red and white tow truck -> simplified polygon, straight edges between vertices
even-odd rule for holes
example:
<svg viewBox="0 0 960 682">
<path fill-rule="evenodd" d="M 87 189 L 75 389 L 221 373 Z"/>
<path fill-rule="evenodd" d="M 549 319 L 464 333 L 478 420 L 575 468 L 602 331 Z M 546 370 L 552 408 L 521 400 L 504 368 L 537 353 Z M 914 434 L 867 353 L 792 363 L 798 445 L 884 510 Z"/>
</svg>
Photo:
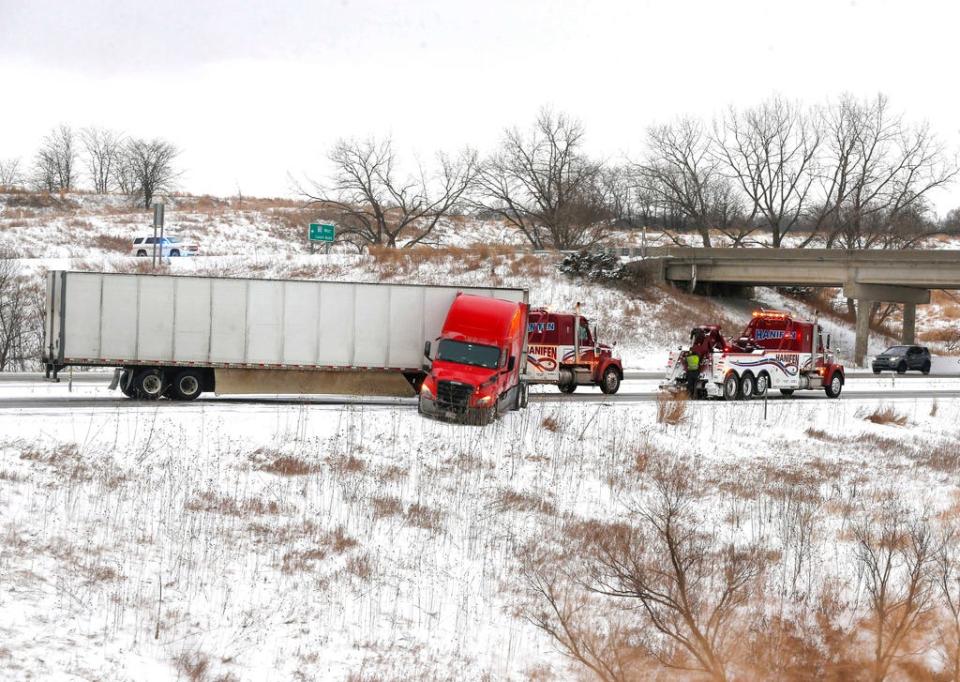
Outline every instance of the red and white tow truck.
<svg viewBox="0 0 960 682">
<path fill-rule="evenodd" d="M 573 393 L 579 385 L 598 386 L 604 394 L 613 394 L 617 392 L 623 379 L 622 364 L 613 347 L 598 342 L 596 327 L 591 328 L 588 320 L 580 314 L 580 307 L 578 303 L 574 313 L 555 313 L 543 308 L 530 310 L 528 318 L 527 360 L 524 380 L 533 384 L 556 384 L 561 392 L 568 394 Z"/>
<path fill-rule="evenodd" d="M 728 400 L 761 397 L 769 390 L 778 389 L 783 395 L 792 395 L 796 390 L 823 389 L 829 398 L 839 397 L 845 382 L 844 369 L 830 348 L 830 335 L 824 336 L 818 322 L 795 319 L 785 311 L 757 310 L 736 342 L 725 341 L 718 326 L 700 326 L 691 331 L 691 339 L 699 339 L 688 349 L 671 352 L 663 388 L 680 389 L 686 386 L 686 357 L 691 351 L 701 355 L 698 395 L 721 397 Z"/>
</svg>

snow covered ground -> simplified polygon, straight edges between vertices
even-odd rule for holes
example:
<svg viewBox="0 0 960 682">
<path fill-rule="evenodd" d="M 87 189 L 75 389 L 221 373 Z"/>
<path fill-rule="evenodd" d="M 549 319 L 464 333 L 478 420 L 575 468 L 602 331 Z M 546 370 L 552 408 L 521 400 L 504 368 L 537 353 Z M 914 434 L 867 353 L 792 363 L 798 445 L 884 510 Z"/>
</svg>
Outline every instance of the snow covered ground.
<svg viewBox="0 0 960 682">
<path fill-rule="evenodd" d="M 957 469 L 924 455 L 937 448 L 960 446 L 958 401 L 891 397 L 882 404 L 903 419 L 903 425 L 871 423 L 876 401 L 771 400 L 765 422 L 761 403 L 692 403 L 679 425 L 657 424 L 655 404 L 536 403 L 483 429 L 420 419 L 411 403 L 391 407 L 205 403 L 62 409 L 0 409 L 0 677 L 7 679 L 331 679 L 571 679 L 576 669 L 526 617 L 532 593 L 522 568 L 530 545 L 560 539 L 571 522 L 623 520 L 646 486 L 639 460 L 658 457 L 689 461 L 715 482 L 699 503 L 714 532 L 790 553 L 789 532 L 766 519 L 780 481 L 805 471 L 819 514 L 810 584 L 837 579 L 858 595 L 850 538 L 838 530 L 850 501 L 894 491 L 899 502 L 937 514 L 955 504 Z M 1 397 L 65 393 L 61 386 L 0 386 Z M 104 387 L 75 384 L 75 395 L 104 395 Z"/>
</svg>

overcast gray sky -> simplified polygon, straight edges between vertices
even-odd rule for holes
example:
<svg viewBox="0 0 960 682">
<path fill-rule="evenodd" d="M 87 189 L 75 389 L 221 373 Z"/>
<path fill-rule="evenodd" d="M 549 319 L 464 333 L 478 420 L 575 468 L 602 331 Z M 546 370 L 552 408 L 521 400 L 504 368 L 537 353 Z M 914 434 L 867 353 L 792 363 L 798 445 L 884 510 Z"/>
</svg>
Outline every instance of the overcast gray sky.
<svg viewBox="0 0 960 682">
<path fill-rule="evenodd" d="M 711 116 L 730 105 L 750 105 L 774 93 L 813 104 L 847 91 L 867 97 L 882 91 L 912 120 L 928 120 L 952 151 L 960 148 L 960 96 L 956 39 L 960 10 L 954 1 L 673 1 L 486 0 L 477 2 L 357 0 L 255 3 L 222 1 L 0 0 L 0 158 L 32 155 L 42 134 L 58 123 L 110 126 L 137 135 L 166 137 L 182 148 L 183 188 L 199 193 L 289 194 L 288 174 L 325 173 L 324 152 L 337 137 L 391 134 L 404 152 L 426 158 L 439 148 L 452 151 L 468 143 L 485 151 L 495 145 L 505 125 L 527 126 L 544 104 L 569 113 L 585 122 L 589 151 L 607 158 L 638 154 L 646 125 L 684 114 Z M 941 210 L 960 204 L 960 188 L 934 198 Z"/>
</svg>

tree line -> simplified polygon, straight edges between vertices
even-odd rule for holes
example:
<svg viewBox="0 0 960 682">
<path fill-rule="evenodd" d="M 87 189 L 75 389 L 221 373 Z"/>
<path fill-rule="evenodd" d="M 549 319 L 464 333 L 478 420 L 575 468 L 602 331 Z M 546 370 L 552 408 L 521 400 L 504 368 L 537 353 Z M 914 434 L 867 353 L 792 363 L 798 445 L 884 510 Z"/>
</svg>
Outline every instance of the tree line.
<svg viewBox="0 0 960 682">
<path fill-rule="evenodd" d="M 76 131 L 68 124 L 61 124 L 44 136 L 31 164 L 25 166 L 19 158 L 0 159 L 0 187 L 26 187 L 39 191 L 63 193 L 80 189 L 84 179 L 89 183 L 86 187 L 99 194 L 118 192 L 136 199 L 145 208 L 149 208 L 157 194 L 171 190 L 179 173 L 174 164 L 180 152 L 174 144 L 159 138 L 148 139 L 128 136 L 106 128 L 89 127 Z"/>
<path fill-rule="evenodd" d="M 640 156 L 614 162 L 591 157 L 584 149 L 585 126 L 566 114 L 543 110 L 529 129 L 505 129 L 497 150 L 483 158 L 468 147 L 454 157 L 439 153 L 433 169 L 403 172 L 391 139 L 340 139 L 328 154 L 334 172 L 327 181 L 308 180 L 297 188 L 310 203 L 324 208 L 339 223 L 340 237 L 357 245 L 410 246 L 425 242 L 441 219 L 457 212 L 496 217 L 515 227 L 534 248 L 572 249 L 593 246 L 616 227 L 659 229 L 679 243 L 690 235 L 708 248 L 720 240 L 734 246 L 761 244 L 772 247 L 817 245 L 829 248 L 906 248 L 937 232 L 960 230 L 960 208 L 939 220 L 932 208 L 930 194 L 954 181 L 958 171 L 956 159 L 926 123 L 918 123 L 893 110 L 886 95 L 863 99 L 847 95 L 821 105 L 805 106 L 776 96 L 747 108 L 730 108 L 711 121 L 685 117 L 647 129 Z"/>
</svg>

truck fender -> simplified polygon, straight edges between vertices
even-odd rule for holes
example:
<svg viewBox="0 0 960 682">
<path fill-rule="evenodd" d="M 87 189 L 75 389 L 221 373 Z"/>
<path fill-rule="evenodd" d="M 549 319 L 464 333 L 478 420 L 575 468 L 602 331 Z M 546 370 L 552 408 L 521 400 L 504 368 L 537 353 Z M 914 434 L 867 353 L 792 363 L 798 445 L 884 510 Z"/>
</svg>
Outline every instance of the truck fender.
<svg viewBox="0 0 960 682">
<path fill-rule="evenodd" d="M 610 358 L 606 361 L 598 365 L 597 372 L 594 380 L 599 382 L 602 378 L 608 367 L 612 366 L 616 369 L 618 376 L 621 381 L 623 380 L 623 372 L 621 360 L 614 358 Z"/>
</svg>

